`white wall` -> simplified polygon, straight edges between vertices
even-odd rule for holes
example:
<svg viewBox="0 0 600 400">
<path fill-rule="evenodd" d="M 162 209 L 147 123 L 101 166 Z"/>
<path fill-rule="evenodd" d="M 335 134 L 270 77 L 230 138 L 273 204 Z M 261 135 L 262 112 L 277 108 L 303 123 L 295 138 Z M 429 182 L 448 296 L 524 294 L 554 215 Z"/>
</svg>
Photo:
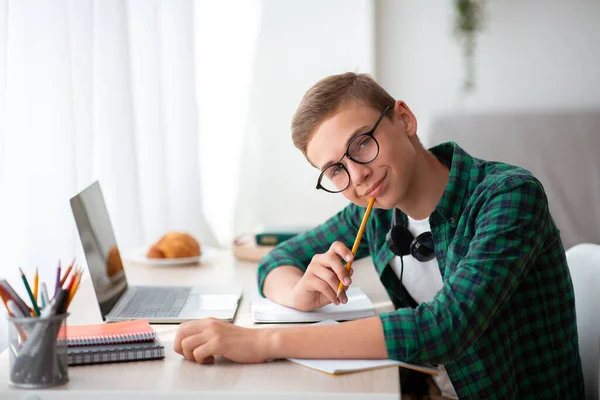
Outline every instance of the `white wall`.
<svg viewBox="0 0 600 400">
<path fill-rule="evenodd" d="M 331 195 L 313 189 L 318 172 L 308 165 L 299 151 L 293 147 L 290 131 L 291 118 L 302 96 L 309 86 L 324 76 L 349 70 L 371 73 L 395 97 L 407 101 L 419 120 L 421 138 L 427 145 L 427 131 L 433 117 L 440 114 L 484 110 L 519 110 L 600 107 L 600 2 L 589 0 L 521 0 L 485 1 L 485 28 L 479 36 L 475 62 L 475 91 L 465 95 L 462 91 L 464 65 L 460 49 L 453 34 L 454 12 L 452 0 L 422 0 L 286 1 L 264 0 L 251 89 L 248 123 L 242 147 L 244 167 L 236 217 L 236 233 L 251 231 L 257 224 L 317 224 L 347 204 L 341 195 Z"/>
<path fill-rule="evenodd" d="M 475 64 L 476 90 L 466 96 L 461 92 L 463 65 L 460 50 L 453 35 L 454 12 L 452 0 L 436 1 L 381 0 L 376 2 L 377 79 L 393 96 L 405 100 L 419 119 L 421 137 L 427 144 L 427 128 L 435 114 L 485 110 L 530 110 L 568 108 L 600 108 L 600 2 L 588 0 L 521 0 L 483 1 L 486 12 L 485 27 L 478 39 Z"/>
<path fill-rule="evenodd" d="M 299 150 L 294 147 L 291 138 L 291 119 L 305 91 L 318 80 L 328 75 L 348 71 L 373 73 L 374 65 L 374 14 L 372 0 L 289 1 L 264 0 L 261 16 L 261 23 L 250 96 L 248 125 L 243 145 L 243 169 L 241 177 L 242 182 L 237 213 L 237 233 L 252 231 L 256 225 L 263 224 L 279 225 L 286 224 L 302 225 L 319 223 L 339 210 L 347 203 L 341 195 L 327 194 L 314 188 L 319 172 L 308 164 Z"/>
</svg>

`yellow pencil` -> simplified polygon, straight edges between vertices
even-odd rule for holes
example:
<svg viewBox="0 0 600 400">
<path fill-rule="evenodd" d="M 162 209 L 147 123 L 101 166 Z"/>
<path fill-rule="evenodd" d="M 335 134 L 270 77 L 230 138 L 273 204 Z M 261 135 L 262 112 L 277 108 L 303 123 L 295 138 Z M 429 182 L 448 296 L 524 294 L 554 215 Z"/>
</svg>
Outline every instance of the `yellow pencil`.
<svg viewBox="0 0 600 400">
<path fill-rule="evenodd" d="M 34 282 L 33 295 L 37 303 L 38 299 L 39 280 L 39 272 L 37 266 L 36 268 L 36 272 L 34 278 Z"/>
<path fill-rule="evenodd" d="M 368 219 L 374 204 L 376 198 L 371 198 L 369 202 L 361 223 L 360 227 L 355 240 L 354 244 L 352 248 L 352 253 L 355 257 L 363 233 Z M 338 298 L 344 288 L 343 282 L 340 282 L 338 286 L 337 296 Z M 349 271 L 353 262 L 351 261 L 346 264 L 346 270 Z"/>
</svg>

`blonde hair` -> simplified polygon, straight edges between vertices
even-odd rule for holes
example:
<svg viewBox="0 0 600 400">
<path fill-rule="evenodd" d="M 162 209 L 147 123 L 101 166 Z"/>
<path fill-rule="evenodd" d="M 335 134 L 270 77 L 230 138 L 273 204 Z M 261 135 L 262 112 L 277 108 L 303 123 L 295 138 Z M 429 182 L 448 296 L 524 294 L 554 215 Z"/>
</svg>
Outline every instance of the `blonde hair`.
<svg viewBox="0 0 600 400">
<path fill-rule="evenodd" d="M 343 106 L 353 102 L 370 106 L 382 112 L 387 106 L 394 107 L 395 101 L 388 93 L 367 74 L 359 74 L 348 72 L 342 74 L 334 75 L 321 79 L 306 92 L 292 119 L 292 138 L 295 146 L 306 156 L 307 145 L 319 125 L 326 119 L 338 111 Z"/>
</svg>

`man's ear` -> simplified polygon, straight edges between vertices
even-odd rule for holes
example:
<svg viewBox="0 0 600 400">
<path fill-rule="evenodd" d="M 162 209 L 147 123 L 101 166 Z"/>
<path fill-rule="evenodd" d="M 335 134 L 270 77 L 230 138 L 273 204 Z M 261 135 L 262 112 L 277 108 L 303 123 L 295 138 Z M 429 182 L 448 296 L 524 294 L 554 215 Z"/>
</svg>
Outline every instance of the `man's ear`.
<svg viewBox="0 0 600 400">
<path fill-rule="evenodd" d="M 416 118 L 410 109 L 403 100 L 397 100 L 394 107 L 395 116 L 403 126 L 406 132 L 409 137 L 416 135 L 417 129 L 417 122 Z"/>
</svg>

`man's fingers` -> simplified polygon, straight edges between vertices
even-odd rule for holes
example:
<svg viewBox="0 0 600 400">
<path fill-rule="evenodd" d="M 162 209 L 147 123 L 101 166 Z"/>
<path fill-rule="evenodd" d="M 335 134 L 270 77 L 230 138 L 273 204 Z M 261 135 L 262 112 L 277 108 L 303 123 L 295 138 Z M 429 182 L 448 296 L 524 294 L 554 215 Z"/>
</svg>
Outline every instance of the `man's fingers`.
<svg viewBox="0 0 600 400">
<path fill-rule="evenodd" d="M 181 324 L 180 326 L 176 332 L 174 340 L 174 351 L 179 354 L 183 355 L 183 352 L 181 344 L 182 340 L 187 336 L 184 336 L 181 330 Z"/>
<path fill-rule="evenodd" d="M 342 304 L 346 304 L 348 302 L 348 298 L 345 290 L 343 290 L 339 297 Z"/>
<path fill-rule="evenodd" d="M 214 356 L 210 356 L 206 358 L 202 361 L 202 364 L 209 364 L 213 363 L 215 359 Z"/>
<path fill-rule="evenodd" d="M 179 354 L 182 354 L 181 342 L 181 338 L 179 336 L 179 332 L 176 332 L 176 334 L 174 340 L 174 351 Z"/>
<path fill-rule="evenodd" d="M 185 358 L 189 360 L 194 360 L 194 354 L 195 349 L 202 345 L 206 342 L 205 336 L 200 333 L 184 338 L 181 343 L 182 353 Z"/>
<path fill-rule="evenodd" d="M 338 282 L 343 282 L 345 286 L 351 285 L 351 280 L 345 264 L 341 262 L 338 254 L 332 253 L 326 253 L 325 257 L 326 259 L 327 266 L 333 270 L 336 275 Z"/>
<path fill-rule="evenodd" d="M 348 301 L 347 292 L 346 294 L 348 287 L 344 288 L 340 294 L 339 298 L 341 303 L 345 305 Z M 352 268 L 349 271 L 349 276 L 351 277 L 353 275 L 354 271 Z"/>
<path fill-rule="evenodd" d="M 351 284 L 350 276 L 346 268 L 346 263 L 353 260 L 352 254 L 343 243 L 339 242 L 334 242 L 327 253 L 324 254 L 326 261 L 327 265 L 335 272 L 340 282 L 343 282 L 346 287 Z M 341 261 L 340 257 L 346 261 L 344 262 Z"/>
<path fill-rule="evenodd" d="M 184 338 L 198 332 L 198 324 L 200 323 L 199 319 L 194 321 L 188 321 L 181 324 L 179 326 L 177 330 L 177 334 L 180 338 Z"/>
<path fill-rule="evenodd" d="M 341 242 L 337 241 L 333 243 L 332 244 L 329 251 L 337 254 L 347 262 L 352 261 L 354 257 L 353 256 L 351 250 L 347 247 Z"/>
<path fill-rule="evenodd" d="M 311 282 L 313 289 L 321 293 L 332 303 L 336 304 L 337 302 L 336 293 L 327 282 L 315 276 Z"/>
<path fill-rule="evenodd" d="M 204 325 L 202 320 L 195 321 L 190 321 L 180 324 L 176 332 L 174 340 L 174 351 L 178 353 L 183 355 L 181 343 L 185 338 L 189 337 L 201 332 Z"/>
<path fill-rule="evenodd" d="M 333 271 L 325 267 L 321 267 L 323 268 L 316 269 L 313 273 L 315 276 L 325 282 L 330 288 L 335 299 L 336 298 L 335 294 L 337 293 L 339 282 L 337 276 Z M 334 302 L 336 301 L 331 301 Z"/>
<path fill-rule="evenodd" d="M 350 250 L 341 241 L 336 241 L 331 245 L 329 250 L 325 253 L 315 255 L 312 260 L 308 271 L 312 275 L 311 282 L 314 277 L 314 282 L 312 285 L 314 290 L 319 292 L 333 304 L 347 303 L 348 299 L 345 290 L 341 292 L 338 299 L 337 293 L 340 282 L 347 287 L 352 283 L 351 275 L 355 272 L 351 269 L 346 269 L 347 262 L 352 261 L 354 258 Z"/>
<path fill-rule="evenodd" d="M 204 364 L 214 361 L 213 347 L 209 342 L 195 348 L 193 351 L 192 359 L 199 363 Z"/>
<path fill-rule="evenodd" d="M 201 332 L 205 323 L 201 320 L 197 320 L 195 321 L 190 321 L 180 324 L 176 332 L 174 340 L 174 351 L 180 354 L 183 354 L 181 344 L 182 340 L 188 337 Z"/>
</svg>

